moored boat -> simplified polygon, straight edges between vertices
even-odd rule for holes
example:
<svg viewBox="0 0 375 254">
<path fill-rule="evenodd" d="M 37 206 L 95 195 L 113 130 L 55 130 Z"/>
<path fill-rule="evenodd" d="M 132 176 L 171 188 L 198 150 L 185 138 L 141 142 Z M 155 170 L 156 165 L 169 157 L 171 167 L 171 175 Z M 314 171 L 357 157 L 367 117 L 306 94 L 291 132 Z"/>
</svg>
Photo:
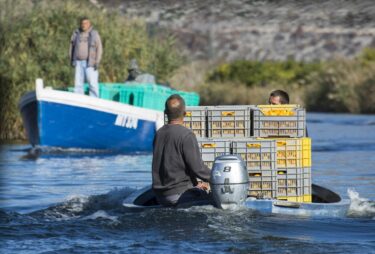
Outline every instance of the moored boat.
<svg viewBox="0 0 375 254">
<path fill-rule="evenodd" d="M 55 90 L 49 87 L 44 87 L 42 79 L 36 80 L 36 90 L 28 93 L 23 96 L 20 101 L 19 106 L 27 136 L 32 146 L 89 149 L 129 153 L 138 152 L 150 152 L 152 149 L 152 142 L 156 130 L 164 124 L 164 115 L 162 111 L 149 108 L 140 107 L 106 99 L 97 98 L 74 93 L 67 91 Z M 159 100 L 157 105 L 162 105 L 165 101 L 165 97 L 161 98 L 154 96 L 155 100 Z M 137 95 L 131 94 L 130 98 L 134 103 Z"/>
</svg>

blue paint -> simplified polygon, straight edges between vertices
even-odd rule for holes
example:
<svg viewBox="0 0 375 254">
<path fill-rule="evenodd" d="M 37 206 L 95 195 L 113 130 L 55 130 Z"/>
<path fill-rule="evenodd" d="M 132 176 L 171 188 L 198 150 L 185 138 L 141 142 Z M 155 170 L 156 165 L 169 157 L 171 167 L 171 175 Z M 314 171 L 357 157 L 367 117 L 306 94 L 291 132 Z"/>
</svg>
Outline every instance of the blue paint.
<svg viewBox="0 0 375 254">
<path fill-rule="evenodd" d="M 152 151 L 152 142 L 156 131 L 155 122 L 138 119 L 137 129 L 129 128 L 115 125 L 117 115 L 86 108 L 56 103 L 42 101 L 38 101 L 38 121 L 40 141 L 40 146 L 53 146 L 67 148 L 98 149 L 103 150 L 119 151 L 128 153 L 135 152 L 148 152 Z"/>
</svg>

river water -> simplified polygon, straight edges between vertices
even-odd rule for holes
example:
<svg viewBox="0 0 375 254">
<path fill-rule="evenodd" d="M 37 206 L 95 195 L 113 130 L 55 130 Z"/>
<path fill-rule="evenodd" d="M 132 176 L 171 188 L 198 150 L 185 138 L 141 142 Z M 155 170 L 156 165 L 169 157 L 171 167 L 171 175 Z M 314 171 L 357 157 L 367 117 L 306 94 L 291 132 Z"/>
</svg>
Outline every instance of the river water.
<svg viewBox="0 0 375 254">
<path fill-rule="evenodd" d="M 3 253 L 375 253 L 375 115 L 308 114 L 308 131 L 313 140 L 313 162 L 312 177 L 314 183 L 327 187 L 337 192 L 344 198 L 351 199 L 351 207 L 346 218 L 313 218 L 279 215 L 266 215 L 248 210 L 224 211 L 208 206 L 183 209 L 172 209 L 168 208 L 137 211 L 123 208 L 121 204 L 124 198 L 137 189 L 151 183 L 150 168 L 152 157 L 148 155 L 99 154 L 91 151 L 59 150 L 46 151 L 36 158 L 26 156 L 30 145 L 2 145 L 0 171 L 0 248 Z"/>
</svg>

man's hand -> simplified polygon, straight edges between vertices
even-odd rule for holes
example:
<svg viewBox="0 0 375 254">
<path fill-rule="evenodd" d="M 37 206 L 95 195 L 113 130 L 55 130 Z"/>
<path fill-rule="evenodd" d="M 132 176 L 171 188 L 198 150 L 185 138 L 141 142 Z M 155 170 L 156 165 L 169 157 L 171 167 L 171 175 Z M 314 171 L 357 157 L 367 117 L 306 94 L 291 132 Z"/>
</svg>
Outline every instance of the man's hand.
<svg viewBox="0 0 375 254">
<path fill-rule="evenodd" d="M 196 187 L 207 191 L 210 190 L 210 186 L 208 182 L 203 182 L 199 181 Z"/>
</svg>

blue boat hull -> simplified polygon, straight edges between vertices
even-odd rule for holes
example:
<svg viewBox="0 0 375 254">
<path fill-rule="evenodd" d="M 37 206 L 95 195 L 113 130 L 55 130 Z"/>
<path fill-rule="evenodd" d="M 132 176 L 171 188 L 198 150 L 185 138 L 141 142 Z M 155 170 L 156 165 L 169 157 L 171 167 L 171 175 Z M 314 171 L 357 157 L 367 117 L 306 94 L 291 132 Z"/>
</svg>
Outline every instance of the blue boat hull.
<svg viewBox="0 0 375 254">
<path fill-rule="evenodd" d="M 101 150 L 106 150 L 126 152 L 147 152 L 152 150 L 152 142 L 156 131 L 155 122 L 138 120 L 137 129 L 115 125 L 117 115 L 84 108 L 71 106 L 48 102 L 38 102 L 39 111 L 38 118 L 38 122 L 41 146 L 48 146 L 68 148 L 96 149 Z"/>
<path fill-rule="evenodd" d="M 148 152 L 152 152 L 152 144 L 155 133 L 162 120 L 163 116 L 162 112 L 140 108 L 120 103 L 62 91 L 58 91 L 37 86 L 36 93 L 29 93 L 22 98 L 19 106 L 28 138 L 30 142 L 33 146 L 44 147 L 55 147 L 64 148 L 105 150 L 105 151 L 129 153 Z"/>
</svg>

